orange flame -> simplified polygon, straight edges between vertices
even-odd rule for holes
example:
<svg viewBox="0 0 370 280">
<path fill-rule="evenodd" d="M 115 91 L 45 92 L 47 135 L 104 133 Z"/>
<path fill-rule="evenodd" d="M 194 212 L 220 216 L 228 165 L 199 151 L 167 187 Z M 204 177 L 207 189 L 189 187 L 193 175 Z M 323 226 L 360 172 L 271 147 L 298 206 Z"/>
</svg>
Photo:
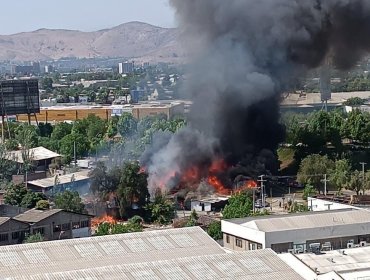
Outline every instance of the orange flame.
<svg viewBox="0 0 370 280">
<path fill-rule="evenodd" d="M 207 179 L 208 184 L 215 188 L 216 192 L 219 194 L 226 195 L 228 195 L 232 192 L 228 189 L 226 189 L 219 179 L 215 176 L 210 175 Z"/>
<path fill-rule="evenodd" d="M 91 220 L 91 223 L 92 227 L 98 227 L 101 223 L 105 223 L 116 224 L 117 222 L 117 221 L 114 217 L 110 216 L 109 216 L 105 214 L 106 215 L 104 215 L 100 217 L 96 217 Z"/>
<path fill-rule="evenodd" d="M 250 189 L 257 188 L 258 186 L 256 181 L 252 180 L 249 180 L 245 182 L 244 187 L 245 188 Z"/>
</svg>

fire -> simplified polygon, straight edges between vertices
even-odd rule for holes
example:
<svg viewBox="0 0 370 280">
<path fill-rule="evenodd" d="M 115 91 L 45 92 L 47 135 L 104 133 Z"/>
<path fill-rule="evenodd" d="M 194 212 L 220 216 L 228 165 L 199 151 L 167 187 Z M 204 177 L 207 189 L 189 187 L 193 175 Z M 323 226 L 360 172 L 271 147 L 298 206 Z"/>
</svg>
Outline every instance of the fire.
<svg viewBox="0 0 370 280">
<path fill-rule="evenodd" d="M 170 184 L 171 185 L 175 184 L 177 185 L 171 188 L 173 190 L 177 190 L 182 188 L 195 189 L 199 186 L 200 182 L 204 180 L 211 186 L 214 188 L 217 193 L 225 195 L 232 192 L 226 187 L 225 187 L 220 179 L 220 175 L 224 174 L 228 167 L 224 160 L 218 159 L 212 162 L 210 166 L 202 165 L 194 165 L 180 172 L 173 170 L 169 170 L 165 175 L 157 176 L 153 176 L 150 182 L 150 186 L 157 187 L 164 189 L 168 188 Z M 146 168 L 142 168 L 143 170 Z"/>
<path fill-rule="evenodd" d="M 250 189 L 257 188 L 258 186 L 256 181 L 252 180 L 249 180 L 245 182 L 244 187 L 245 188 Z"/>
<path fill-rule="evenodd" d="M 215 188 L 216 192 L 219 194 L 225 195 L 229 195 L 230 194 L 230 190 L 225 188 L 224 186 L 219 179 L 215 176 L 210 175 L 207 179 L 208 184 Z"/>
<path fill-rule="evenodd" d="M 117 222 L 117 221 L 114 217 L 110 216 L 109 216 L 105 214 L 106 215 L 104 215 L 100 217 L 96 217 L 92 219 L 91 224 L 92 227 L 97 227 L 100 225 L 98 224 L 105 223 L 116 224 Z"/>
</svg>

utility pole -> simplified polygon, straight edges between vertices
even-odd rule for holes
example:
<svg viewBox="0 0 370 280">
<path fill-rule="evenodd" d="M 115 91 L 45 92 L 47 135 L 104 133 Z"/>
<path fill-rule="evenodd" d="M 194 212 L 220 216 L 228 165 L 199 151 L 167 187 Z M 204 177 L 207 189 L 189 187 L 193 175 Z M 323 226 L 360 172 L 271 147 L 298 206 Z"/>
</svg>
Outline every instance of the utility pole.
<svg viewBox="0 0 370 280">
<path fill-rule="evenodd" d="M 255 213 L 255 189 L 257 188 L 253 188 L 253 213 Z"/>
<path fill-rule="evenodd" d="M 77 165 L 76 152 L 76 143 L 74 140 L 74 163 L 75 169 Z"/>
<path fill-rule="evenodd" d="M 324 192 L 325 198 L 327 195 L 327 182 L 331 181 L 327 179 L 327 174 L 324 174 L 324 180 L 323 178 L 324 186 Z"/>
<path fill-rule="evenodd" d="M 262 179 L 266 176 L 265 175 L 261 175 L 257 177 L 261 178 L 257 181 L 261 183 L 261 192 L 262 197 L 261 199 L 263 209 L 265 206 L 265 189 L 264 182 L 266 182 L 266 180 Z"/>
<path fill-rule="evenodd" d="M 363 194 L 365 195 L 365 165 L 368 163 L 362 162 L 359 163 L 362 165 L 362 172 L 363 186 L 363 192 L 364 192 Z"/>
</svg>

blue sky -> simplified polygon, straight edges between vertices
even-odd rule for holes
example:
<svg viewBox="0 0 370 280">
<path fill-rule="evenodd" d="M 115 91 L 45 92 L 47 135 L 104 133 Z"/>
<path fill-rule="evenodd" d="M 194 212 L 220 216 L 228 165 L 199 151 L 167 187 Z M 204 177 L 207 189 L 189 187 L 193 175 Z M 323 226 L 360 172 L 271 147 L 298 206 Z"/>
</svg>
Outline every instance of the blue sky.
<svg viewBox="0 0 370 280">
<path fill-rule="evenodd" d="M 93 31 L 115 26 L 130 21 L 141 21 L 164 27 L 175 27 L 174 12 L 170 7 L 167 0 L 1 0 L 0 35 L 12 34 L 20 32 L 31 31 L 42 28 L 69 29 L 88 31 Z"/>
</svg>

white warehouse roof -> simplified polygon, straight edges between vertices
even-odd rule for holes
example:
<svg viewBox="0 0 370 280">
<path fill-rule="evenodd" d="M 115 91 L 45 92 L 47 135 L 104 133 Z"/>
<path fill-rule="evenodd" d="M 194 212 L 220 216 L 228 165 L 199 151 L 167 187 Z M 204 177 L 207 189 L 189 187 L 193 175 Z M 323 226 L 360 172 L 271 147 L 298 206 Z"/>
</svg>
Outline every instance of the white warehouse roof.
<svg viewBox="0 0 370 280">
<path fill-rule="evenodd" d="M 0 246 L 0 278 L 9 280 L 48 279 L 104 279 L 226 279 L 245 279 L 253 280 L 257 278 L 261 280 L 278 279 L 299 280 L 303 279 L 286 264 L 271 250 L 263 250 L 240 253 L 227 253 L 199 227 L 185 228 L 106 236 L 6 246 Z"/>
</svg>

